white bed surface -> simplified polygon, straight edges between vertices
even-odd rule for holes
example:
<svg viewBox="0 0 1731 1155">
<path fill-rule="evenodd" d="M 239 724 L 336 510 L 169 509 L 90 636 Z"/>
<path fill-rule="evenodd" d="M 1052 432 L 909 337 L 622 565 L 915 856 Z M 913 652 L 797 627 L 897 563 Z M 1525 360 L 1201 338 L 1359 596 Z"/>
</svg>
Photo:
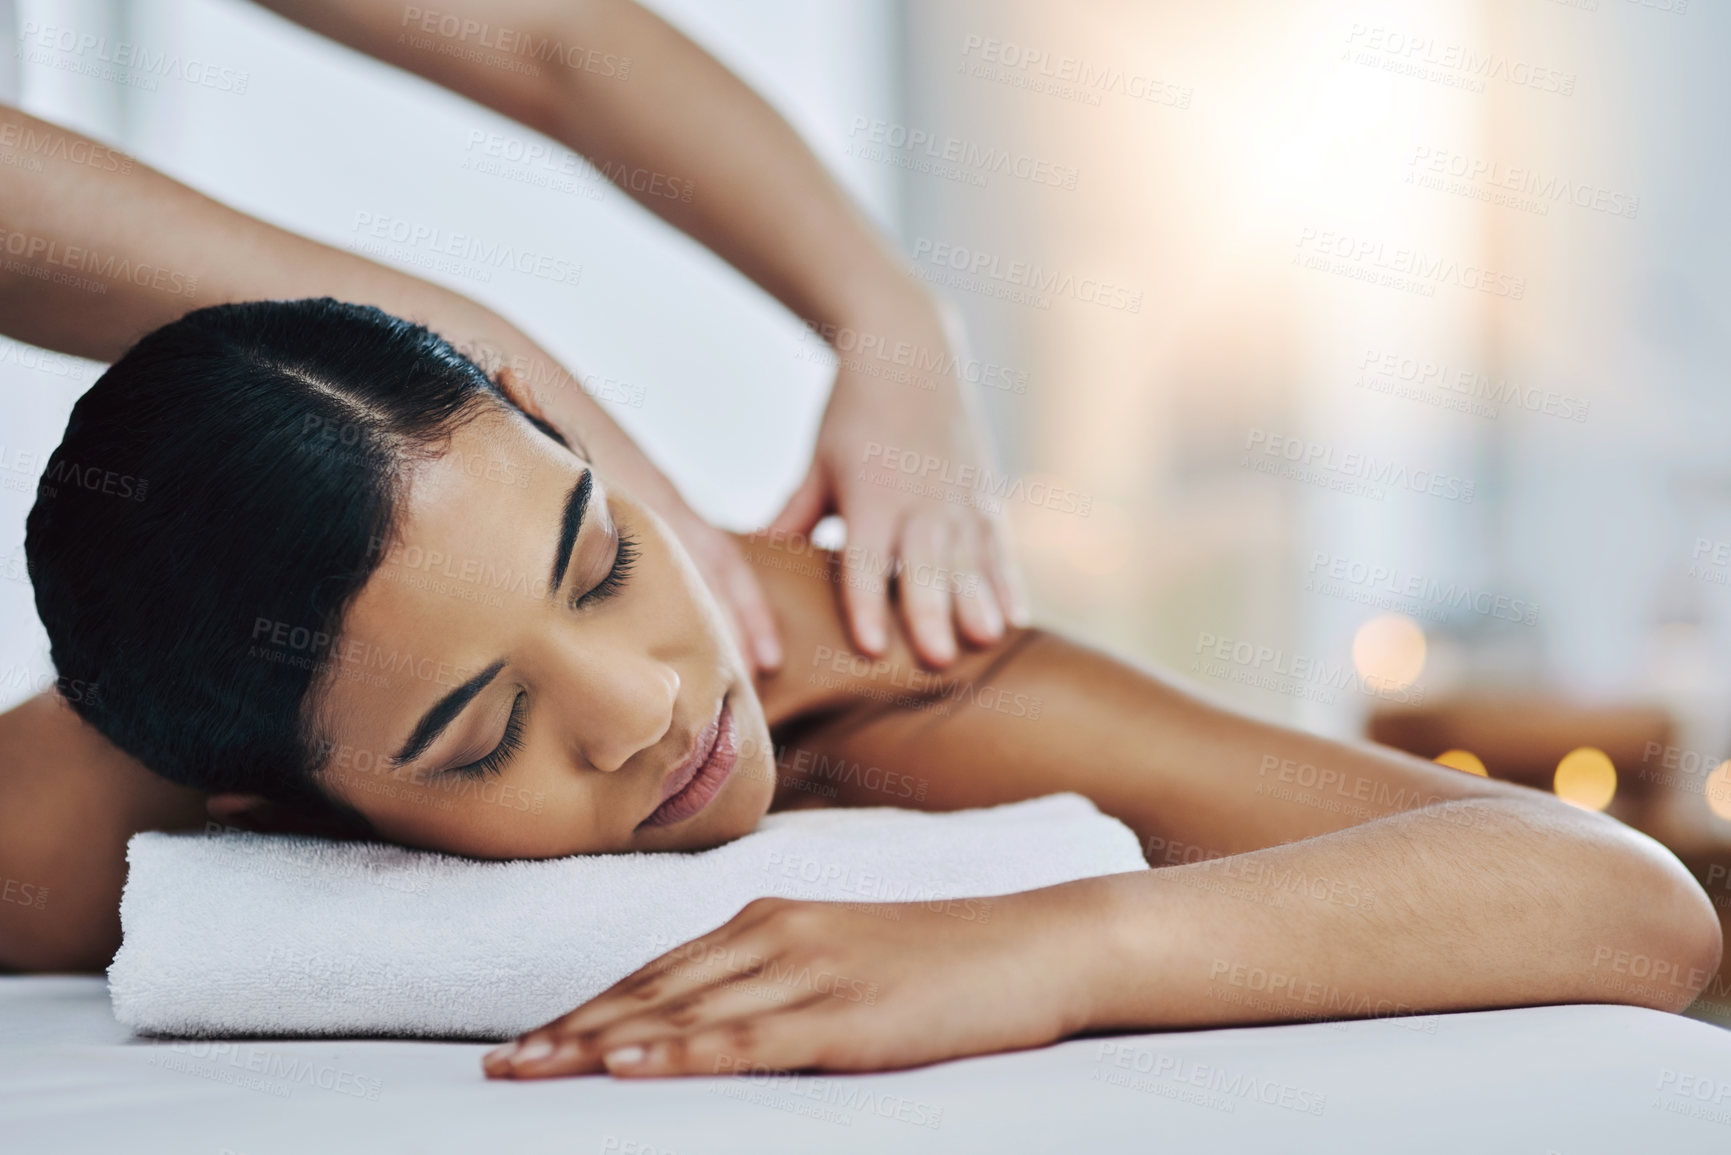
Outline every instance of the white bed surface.
<svg viewBox="0 0 1731 1155">
<path fill-rule="evenodd" d="M 496 1151 L 569 1155 L 713 1155 L 724 1152 L 1327 1152 L 1477 1153 L 1722 1155 L 1731 1150 L 1731 1034 L 1693 1020 L 1625 1007 L 1573 1006 L 1385 1020 L 1082 1039 L 1034 1051 L 961 1060 L 908 1073 L 771 1080 L 688 1079 L 622 1084 L 602 1077 L 492 1084 L 479 1075 L 481 1045 L 398 1041 L 271 1041 L 191 1044 L 134 1039 L 113 1020 L 101 978 L 0 978 L 0 1147 L 11 1155 L 42 1153 L 273 1155 L 355 1151 L 376 1155 Z"/>
</svg>

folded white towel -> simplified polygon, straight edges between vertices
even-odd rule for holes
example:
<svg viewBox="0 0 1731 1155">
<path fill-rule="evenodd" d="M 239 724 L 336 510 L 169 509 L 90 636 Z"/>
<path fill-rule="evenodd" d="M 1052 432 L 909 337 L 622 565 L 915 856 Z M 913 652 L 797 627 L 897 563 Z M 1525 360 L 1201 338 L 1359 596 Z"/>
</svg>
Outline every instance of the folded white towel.
<svg viewBox="0 0 1731 1155">
<path fill-rule="evenodd" d="M 384 845 L 281 835 L 140 833 L 131 840 L 121 913 L 124 941 L 108 972 L 115 1017 L 139 1033 L 171 1035 L 394 1035 L 496 1039 L 508 1037 L 562 1015 L 667 950 L 715 929 L 757 896 L 879 902 L 940 902 L 958 918 L 990 919 L 992 904 L 966 901 L 1145 867 L 1135 835 L 1077 794 L 1061 794 L 993 808 L 938 814 L 884 808 L 807 810 L 768 815 L 751 835 L 705 852 L 581 856 L 547 860 L 485 862 Z"/>
</svg>

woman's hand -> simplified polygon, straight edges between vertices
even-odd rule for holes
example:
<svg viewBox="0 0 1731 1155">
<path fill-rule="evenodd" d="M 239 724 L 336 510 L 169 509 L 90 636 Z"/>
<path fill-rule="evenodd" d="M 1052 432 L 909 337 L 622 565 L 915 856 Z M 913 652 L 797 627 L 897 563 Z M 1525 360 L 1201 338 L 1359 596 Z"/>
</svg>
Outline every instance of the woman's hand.
<svg viewBox="0 0 1731 1155">
<path fill-rule="evenodd" d="M 488 1077 L 534 1078 L 606 1072 L 619 1076 L 713 1075 L 768 1069 L 882 1070 L 1049 1043 L 1089 1026 L 1092 974 L 1102 955 L 1099 904 L 1080 900 L 1072 884 L 997 898 L 959 899 L 931 903 L 863 904 L 758 899 L 717 930 L 663 955 L 583 1006 L 485 1056 Z"/>
<path fill-rule="evenodd" d="M 1008 530 L 998 502 L 985 491 L 990 463 L 965 402 L 957 372 L 958 334 L 949 333 L 934 304 L 919 300 L 879 314 L 888 319 L 823 334 L 835 346 L 840 363 L 808 473 L 770 528 L 805 534 L 826 514 L 839 513 L 848 526 L 843 564 L 843 602 L 851 636 L 862 650 L 876 657 L 886 650 L 888 578 L 895 573 L 907 631 L 921 659 L 940 668 L 957 657 L 957 634 L 980 646 L 1000 639 L 1006 621 L 1026 623 L 1025 599 L 1008 548 Z"/>
</svg>

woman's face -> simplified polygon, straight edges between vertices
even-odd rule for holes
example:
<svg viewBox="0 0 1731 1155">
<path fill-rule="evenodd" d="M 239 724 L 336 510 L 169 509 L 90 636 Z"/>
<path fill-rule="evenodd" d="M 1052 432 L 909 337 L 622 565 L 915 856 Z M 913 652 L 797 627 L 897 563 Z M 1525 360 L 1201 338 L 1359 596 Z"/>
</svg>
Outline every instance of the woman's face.
<svg viewBox="0 0 1731 1155">
<path fill-rule="evenodd" d="M 537 858 L 586 853 L 706 848 L 750 832 L 767 809 L 775 784 L 767 728 L 750 676 L 706 585 L 670 531 L 647 509 L 606 486 L 588 465 L 514 413 L 489 408 L 454 434 L 447 452 L 409 468 L 395 540 L 377 544 L 381 563 L 350 607 L 314 703 L 319 730 L 333 745 L 319 779 L 326 791 L 366 816 L 381 839 L 481 858 Z"/>
</svg>

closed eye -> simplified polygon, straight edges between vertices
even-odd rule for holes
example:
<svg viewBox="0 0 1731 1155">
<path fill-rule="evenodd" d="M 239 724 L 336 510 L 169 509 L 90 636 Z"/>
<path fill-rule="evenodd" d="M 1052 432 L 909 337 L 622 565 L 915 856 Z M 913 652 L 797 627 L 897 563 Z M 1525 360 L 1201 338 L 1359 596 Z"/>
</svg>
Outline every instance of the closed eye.
<svg viewBox="0 0 1731 1155">
<path fill-rule="evenodd" d="M 520 690 L 515 699 L 501 740 L 494 750 L 482 758 L 468 764 L 450 768 L 442 773 L 481 777 L 501 774 L 515 754 L 521 749 L 526 707 L 527 691 Z"/>
<path fill-rule="evenodd" d="M 636 539 L 621 530 L 618 537 L 614 563 L 606 576 L 588 591 L 574 598 L 570 603 L 572 609 L 582 609 L 605 600 L 622 589 L 639 556 Z"/>
</svg>

